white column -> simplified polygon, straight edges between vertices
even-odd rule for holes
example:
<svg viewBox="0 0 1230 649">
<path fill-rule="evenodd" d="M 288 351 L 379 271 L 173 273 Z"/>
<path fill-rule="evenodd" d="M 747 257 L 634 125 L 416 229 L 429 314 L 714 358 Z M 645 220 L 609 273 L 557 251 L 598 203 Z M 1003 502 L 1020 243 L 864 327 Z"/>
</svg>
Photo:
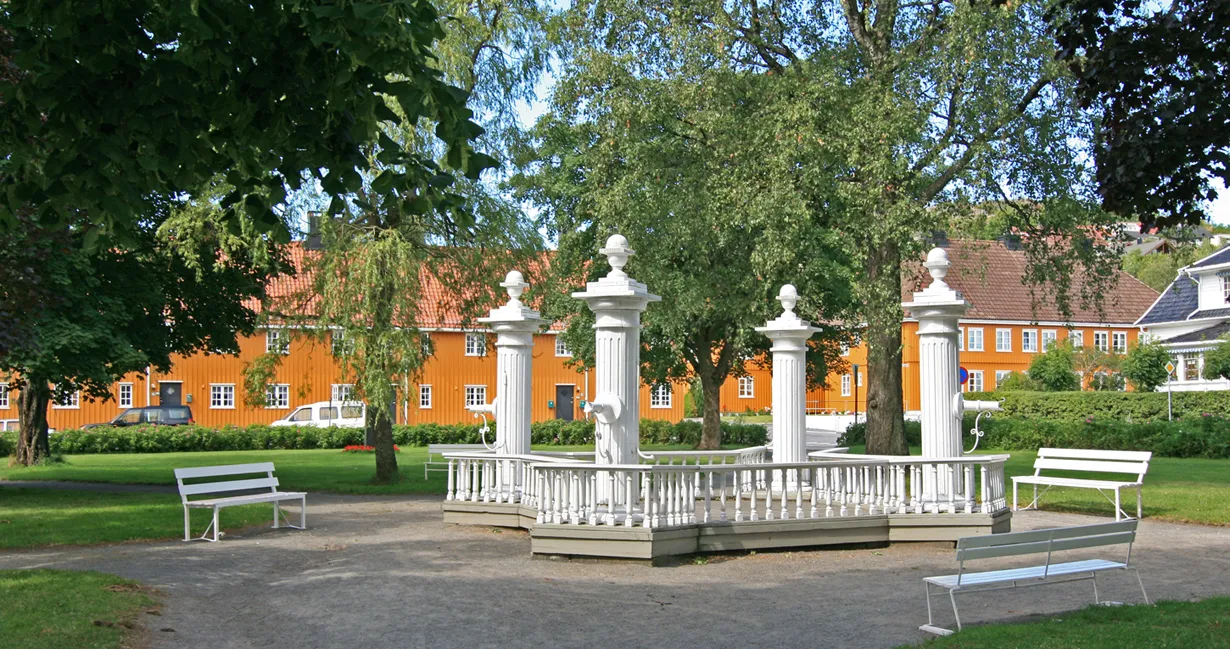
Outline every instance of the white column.
<svg viewBox="0 0 1230 649">
<path fill-rule="evenodd" d="M 500 454 L 525 454 L 530 452 L 532 413 L 532 368 L 533 336 L 545 322 L 536 311 L 528 308 L 519 299 L 528 286 L 519 271 L 510 271 L 501 285 L 506 289 L 510 299 L 504 306 L 491 310 L 489 316 L 478 321 L 487 324 L 497 333 L 497 361 L 496 396 L 492 404 L 474 410 L 493 413 L 496 423 L 496 452 Z"/>
<path fill-rule="evenodd" d="M 629 277 L 623 270 L 630 256 L 634 254 L 625 237 L 617 234 L 610 237 L 599 252 L 607 257 L 612 270 L 598 281 L 588 283 L 585 291 L 572 293 L 573 298 L 584 300 L 595 315 L 595 394 L 585 408 L 596 415 L 595 435 L 597 464 L 636 464 L 639 444 L 640 342 L 640 315 L 650 302 L 660 301 L 660 297 L 649 293 L 645 285 Z"/>
<path fill-rule="evenodd" d="M 944 282 L 950 264 L 945 249 L 935 248 L 929 252 L 925 265 L 934 280 L 924 291 L 914 293 L 913 301 L 902 305 L 918 320 L 921 424 L 922 428 L 922 457 L 927 458 L 952 458 L 962 456 L 961 423 L 964 405 L 960 389 L 958 349 L 958 322 L 968 306 L 960 294 Z M 946 498 L 949 494 L 952 474 L 949 469 L 941 469 L 938 482 L 939 492 L 935 494 L 932 468 L 927 467 L 924 478 L 924 498 Z"/>
<path fill-rule="evenodd" d="M 797 317 L 793 310 L 799 298 L 795 286 L 787 284 L 781 288 L 778 298 L 784 308 L 783 314 L 775 320 L 768 321 L 765 326 L 755 329 L 772 340 L 772 446 L 774 463 L 801 462 L 806 460 L 805 424 L 806 418 L 806 360 L 807 340 L 820 329 Z"/>
</svg>

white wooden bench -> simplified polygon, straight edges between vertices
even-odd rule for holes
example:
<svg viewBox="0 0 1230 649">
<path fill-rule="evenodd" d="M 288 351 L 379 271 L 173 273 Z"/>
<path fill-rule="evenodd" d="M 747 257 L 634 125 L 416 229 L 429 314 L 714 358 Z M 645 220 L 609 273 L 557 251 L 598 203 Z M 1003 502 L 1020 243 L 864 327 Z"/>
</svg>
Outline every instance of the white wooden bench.
<svg viewBox="0 0 1230 649">
<path fill-rule="evenodd" d="M 948 591 L 958 630 L 962 629 L 955 597 L 958 592 L 975 592 L 1072 581 L 1093 580 L 1095 603 L 1100 603 L 1096 579 L 1097 573 L 1108 570 L 1129 570 L 1134 571 L 1147 605 L 1149 601 L 1138 571 L 1130 562 L 1138 521 L 1133 518 L 1120 522 L 961 538 L 957 542 L 956 556 L 959 566 L 958 574 L 924 578 L 927 600 L 928 623 L 919 627 L 922 631 L 939 635 L 950 635 L 953 631 L 935 625 L 931 604 L 930 586 L 934 585 Z M 964 562 L 982 559 L 1039 554 L 1044 553 L 1047 559 L 1042 565 L 982 572 L 965 572 Z M 1061 551 L 1127 544 L 1126 558 L 1121 562 L 1099 559 L 1092 559 L 1052 564 L 1053 554 Z"/>
<path fill-rule="evenodd" d="M 1142 516 L 1141 487 L 1151 458 L 1152 452 L 1041 448 L 1038 452 L 1037 458 L 1034 464 L 1035 474 L 1031 476 L 1013 476 L 1013 511 L 1018 509 L 1018 492 L 1020 484 L 1033 484 L 1033 499 L 1026 509 L 1037 506 L 1039 497 L 1053 486 L 1095 489 L 1110 501 L 1104 490 L 1113 490 L 1116 521 L 1122 517 L 1131 518 L 1121 509 L 1120 488 L 1135 487 L 1137 498 L 1137 519 Z M 1103 480 L 1041 475 L 1044 470 L 1124 474 L 1136 475 L 1134 480 Z M 1038 494 L 1038 485 L 1046 486 L 1042 494 Z"/>
<path fill-rule="evenodd" d="M 306 492 L 281 492 L 276 489 L 280 481 L 273 475 L 274 466 L 271 462 L 247 464 L 212 466 L 178 469 L 174 470 L 184 509 L 184 541 L 201 540 L 216 542 L 219 538 L 218 511 L 223 507 L 272 502 L 274 507 L 273 528 L 279 528 L 285 518 L 285 526 L 297 529 L 306 529 Z M 190 512 L 192 508 L 213 509 L 212 523 L 199 538 L 190 535 Z M 300 500 L 300 525 L 290 524 L 281 509 L 280 502 L 287 500 Z M 264 477 L 235 479 L 219 481 L 198 481 L 204 478 L 219 478 L 251 475 L 265 473 Z M 253 492 L 248 494 L 190 500 L 190 497 L 217 494 L 232 493 L 239 491 Z M 186 485 L 185 480 L 199 480 Z M 210 528 L 214 532 L 210 539 Z"/>
<path fill-rule="evenodd" d="M 428 458 L 424 463 L 424 480 L 428 478 L 428 471 L 448 472 L 448 461 L 442 457 L 444 453 L 459 452 L 484 452 L 488 450 L 483 444 L 428 444 Z"/>
</svg>

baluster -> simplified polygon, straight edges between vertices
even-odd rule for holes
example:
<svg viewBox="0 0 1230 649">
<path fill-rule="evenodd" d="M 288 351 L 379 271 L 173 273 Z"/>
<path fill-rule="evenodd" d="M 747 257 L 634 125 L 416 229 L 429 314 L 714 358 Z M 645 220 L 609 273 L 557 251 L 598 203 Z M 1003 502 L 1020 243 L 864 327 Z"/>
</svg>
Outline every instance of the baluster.
<svg viewBox="0 0 1230 649">
<path fill-rule="evenodd" d="M 687 524 L 697 524 L 696 510 L 697 510 L 696 500 L 699 495 L 699 482 L 701 475 L 698 464 L 698 469 L 688 473 L 685 477 L 687 485 L 687 497 L 684 504 L 687 515 Z"/>
<path fill-rule="evenodd" d="M 634 524 L 633 518 L 634 510 L 634 493 L 638 493 L 633 491 L 635 478 L 633 470 L 625 473 L 625 527 L 632 527 Z"/>
<path fill-rule="evenodd" d="M 765 515 L 765 520 L 768 521 L 774 520 L 772 502 L 772 469 L 764 470 L 764 487 L 765 495 L 764 499 Z"/>
<path fill-rule="evenodd" d="M 653 474 L 651 470 L 642 473 L 642 482 L 644 486 L 643 515 L 642 527 L 649 528 L 653 525 L 654 503 L 654 491 Z"/>
<path fill-rule="evenodd" d="M 958 477 L 955 465 L 945 465 L 945 476 L 949 485 L 947 497 L 948 501 L 948 513 L 955 514 L 957 510 L 956 500 L 958 497 Z"/>
<path fill-rule="evenodd" d="M 728 472 L 724 470 L 720 473 L 721 478 L 720 495 L 720 506 L 719 519 L 722 523 L 727 521 L 727 513 L 726 509 L 727 505 L 727 480 Z"/>
<path fill-rule="evenodd" d="M 796 496 L 796 500 L 795 519 L 803 519 L 803 490 L 802 469 L 793 469 L 792 474 L 795 480 Z"/>
<path fill-rule="evenodd" d="M 709 465 L 709 469 L 706 475 L 705 483 L 704 508 L 702 523 L 706 523 L 710 522 L 711 503 L 713 496 L 713 490 L 712 486 L 713 478 L 712 466 L 713 464 L 712 457 L 710 457 Z"/>
<path fill-rule="evenodd" d="M 741 522 L 744 520 L 742 508 L 742 471 L 736 471 L 735 505 L 736 509 L 735 518 L 735 522 Z M 752 516 L 751 520 L 755 520 L 755 511 L 753 505 L 751 516 Z"/>
<path fill-rule="evenodd" d="M 838 467 L 837 471 L 838 483 L 838 500 L 840 505 L 839 516 L 844 517 L 848 515 L 848 483 L 852 468 L 848 467 Z"/>
<path fill-rule="evenodd" d="M 817 498 L 817 489 L 818 467 L 813 467 L 809 469 L 810 497 L 810 518 L 814 519 L 818 517 Z"/>
<path fill-rule="evenodd" d="M 470 498 L 472 502 L 477 502 L 479 499 L 479 479 L 480 481 L 479 469 L 480 461 L 471 460 L 469 469 L 470 473 L 469 479 L 470 483 Z"/>
<path fill-rule="evenodd" d="M 788 500 L 789 478 L 789 470 L 784 468 L 780 469 L 782 490 L 781 500 L 780 520 L 788 520 Z"/>
<path fill-rule="evenodd" d="M 454 499 L 454 483 L 455 479 L 454 475 L 455 465 L 455 460 L 449 457 L 448 465 L 446 501 L 450 501 Z"/>
</svg>

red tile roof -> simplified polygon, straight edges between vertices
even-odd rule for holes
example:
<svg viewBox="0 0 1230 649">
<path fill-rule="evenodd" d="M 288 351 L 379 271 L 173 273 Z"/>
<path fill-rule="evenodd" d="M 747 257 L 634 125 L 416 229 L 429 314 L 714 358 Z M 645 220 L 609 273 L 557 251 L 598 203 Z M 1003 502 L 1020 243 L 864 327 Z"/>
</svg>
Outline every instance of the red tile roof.
<svg viewBox="0 0 1230 649">
<path fill-rule="evenodd" d="M 1132 324 L 1144 314 L 1158 297 L 1157 292 L 1122 270 L 1116 270 L 1116 280 L 1104 296 L 1101 313 L 1091 304 L 1081 304 L 1080 287 L 1084 279 L 1078 274 L 1072 278 L 1072 285 L 1069 289 L 1071 316 L 1064 316 L 1054 303 L 1055 288 L 1049 285 L 1031 287 L 1023 283 L 1028 263 L 1024 250 L 1008 250 L 1000 241 L 977 241 L 953 240 L 946 245 L 951 265 L 946 281 L 961 293 L 970 305 L 965 318 L 973 319 L 1038 322 Z M 903 300 L 911 300 L 913 292 L 924 287 L 931 279 L 920 263 L 907 270 L 902 292 Z"/>
</svg>

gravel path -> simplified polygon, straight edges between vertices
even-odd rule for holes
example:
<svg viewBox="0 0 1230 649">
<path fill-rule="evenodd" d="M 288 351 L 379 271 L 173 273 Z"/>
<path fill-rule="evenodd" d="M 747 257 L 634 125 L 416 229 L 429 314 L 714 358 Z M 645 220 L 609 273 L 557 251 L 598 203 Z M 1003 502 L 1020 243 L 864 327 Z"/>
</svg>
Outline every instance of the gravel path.
<svg viewBox="0 0 1230 649">
<path fill-rule="evenodd" d="M 139 580 L 163 592 L 163 616 L 145 618 L 155 647 L 332 649 L 336 648 L 533 647 L 809 647 L 885 648 L 925 639 L 916 627 L 926 621 L 921 577 L 955 571 L 951 544 L 901 544 L 878 550 L 839 550 L 719 556 L 669 567 L 617 562 L 532 559 L 524 532 L 444 525 L 436 498 L 311 496 L 308 531 L 256 529 L 228 536 L 219 544 L 166 542 L 0 553 L 0 568 L 46 567 L 97 570 Z M 1152 598 L 1187 599 L 1230 593 L 1230 529 L 1170 524 L 1144 520 L 1134 554 Z M 959 600 L 967 624 L 1077 608 L 1091 602 L 1092 588 L 1085 582 L 998 592 Z M 1014 530 L 1105 521 L 1093 517 L 1029 512 L 1014 518 Z M 1112 573 L 1099 578 L 1104 598 L 1136 603 L 1140 595 L 1131 574 Z M 950 611 L 938 621 L 950 625 Z"/>
</svg>

